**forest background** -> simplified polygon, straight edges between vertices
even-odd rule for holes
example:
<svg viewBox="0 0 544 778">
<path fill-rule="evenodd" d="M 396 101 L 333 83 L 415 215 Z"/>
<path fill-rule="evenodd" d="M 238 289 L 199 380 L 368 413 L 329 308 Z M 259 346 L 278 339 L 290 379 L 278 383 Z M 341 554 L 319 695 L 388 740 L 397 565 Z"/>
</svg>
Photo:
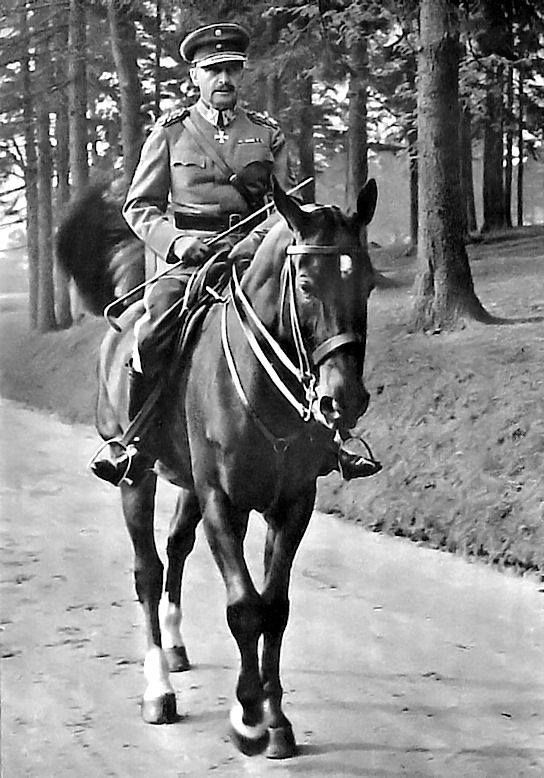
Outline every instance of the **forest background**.
<svg viewBox="0 0 544 778">
<path fill-rule="evenodd" d="M 175 104 L 189 105 L 196 97 L 178 53 L 179 39 L 196 26 L 218 20 L 237 20 L 251 31 L 250 57 L 242 97 L 254 110 L 266 111 L 279 120 L 288 137 L 295 176 L 300 180 L 311 176 L 321 181 L 320 194 L 351 208 L 370 165 L 393 155 L 407 160 L 409 169 L 409 238 L 416 245 L 421 212 L 428 204 L 418 202 L 418 181 L 425 156 L 417 140 L 428 127 L 439 142 L 421 91 L 430 89 L 423 70 L 432 57 L 422 38 L 421 21 L 453 42 L 454 51 L 441 53 L 446 80 L 438 85 L 442 113 L 456 109 L 450 118 L 444 159 L 458 169 L 462 201 L 459 227 L 466 233 L 504 229 L 524 222 L 524 165 L 541 157 L 544 121 L 544 89 L 542 47 L 544 12 L 541 0 L 494 0 L 440 1 L 296 0 L 285 2 L 173 2 L 169 0 L 7 0 L 2 15 L 0 169 L 4 183 L 0 193 L 6 223 L 26 225 L 31 325 L 42 331 L 71 325 L 73 312 L 66 280 L 55 266 L 53 243 L 54 229 L 67 202 L 91 180 L 131 179 L 145 135 L 159 115 Z M 481 189 L 482 221 L 477 225 L 474 189 L 473 148 L 481 149 L 483 175 L 476 188 Z M 451 138 L 451 119 L 458 121 L 458 139 Z M 315 184 L 304 191 L 309 201 L 315 198 Z"/>
<path fill-rule="evenodd" d="M 74 381 L 78 353 L 89 366 L 103 330 L 101 322 L 89 322 L 55 259 L 53 234 L 68 204 L 91 183 L 101 182 L 122 190 L 131 178 L 144 137 L 162 112 L 197 99 L 178 53 L 179 40 L 197 25 L 236 20 L 251 30 L 250 56 L 242 93 L 243 102 L 278 119 L 287 135 L 295 178 L 315 177 L 318 198 L 350 209 L 369 172 L 377 177 L 385 214 L 379 225 L 380 243 L 400 238 L 401 244 L 388 254 L 401 281 L 410 280 L 401 305 L 395 290 L 385 290 L 375 318 L 381 328 L 379 356 L 371 367 L 380 377 L 373 430 L 391 466 L 376 487 L 332 487 L 323 503 L 360 521 L 361 511 L 373 507 L 367 525 L 527 569 L 544 569 L 544 501 L 536 474 L 544 459 L 541 374 L 538 357 L 542 339 L 527 330 L 481 329 L 459 341 L 407 341 L 408 333 L 459 331 L 473 320 L 499 324 L 501 319 L 477 298 L 472 274 L 482 275 L 481 257 L 507 286 L 492 298 L 498 314 L 510 312 L 517 294 L 521 308 L 541 305 L 523 300 L 542 280 L 541 232 L 525 225 L 543 222 L 544 6 L 541 0 L 404 0 L 327 0 L 276 2 L 137 0 L 7 0 L 2 5 L 0 73 L 0 151 L 2 234 L 8 236 L 0 261 L 12 271 L 16 260 L 27 277 L 28 326 L 35 340 L 12 338 L 8 395 L 27 396 L 54 368 L 57 407 L 71 403 L 60 384 Z M 508 376 L 516 408 L 505 402 L 493 419 L 487 393 L 505 366 L 497 342 L 516 354 L 524 354 Z M 485 248 L 515 235 L 515 255 Z M 446 463 L 443 451 L 462 448 L 475 457 Z M 405 226 L 393 228 L 395 206 L 404 195 Z M 30 355 L 34 372 L 17 373 L 17 356 Z M 469 381 L 473 387 L 470 412 L 463 395 Z M 481 422 L 485 446 L 470 430 Z M 417 257 L 414 273 L 406 275 L 411 256 Z M 503 444 L 506 439 L 516 446 L 516 458 Z M 398 171 L 406 169 L 405 187 Z M 91 369 L 81 376 L 92 382 Z"/>
</svg>

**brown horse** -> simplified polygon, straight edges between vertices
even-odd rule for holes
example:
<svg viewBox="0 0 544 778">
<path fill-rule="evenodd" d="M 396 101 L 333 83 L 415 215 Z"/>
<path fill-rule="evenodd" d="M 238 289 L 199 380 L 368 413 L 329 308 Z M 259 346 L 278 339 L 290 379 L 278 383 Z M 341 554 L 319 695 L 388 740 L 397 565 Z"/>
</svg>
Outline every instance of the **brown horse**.
<svg viewBox="0 0 544 778">
<path fill-rule="evenodd" d="M 361 241 L 361 230 L 372 218 L 378 193 L 373 179 L 359 193 L 356 213 L 346 217 L 336 206 L 301 206 L 274 183 L 274 202 L 283 219 L 270 230 L 240 282 L 234 269 L 228 291 L 208 311 L 194 346 L 162 396 L 156 466 L 137 485 L 120 485 L 124 515 L 135 553 L 135 587 L 144 611 L 148 644 L 143 670 L 147 681 L 141 713 L 148 723 L 167 723 L 176 719 L 176 703 L 168 672 L 189 668 L 180 629 L 181 579 L 186 559 L 194 546 L 196 525 L 202 520 L 209 544 L 226 586 L 228 624 L 240 651 L 241 664 L 231 722 L 232 738 L 243 753 L 264 752 L 271 758 L 291 757 L 297 750 L 291 726 L 283 711 L 279 666 L 282 639 L 289 615 L 288 591 L 292 563 L 310 518 L 327 445 L 338 429 L 349 429 L 366 410 L 369 397 L 362 380 L 366 335 L 367 299 L 373 285 L 373 268 Z M 117 436 L 126 426 L 126 363 L 133 345 L 132 325 L 141 311 L 138 303 L 123 314 L 121 334 L 110 332 L 102 343 L 97 427 L 104 440 Z M 167 543 L 166 603 L 159 616 L 164 570 L 156 550 L 153 529 L 157 472 L 181 488 Z M 244 539 L 251 510 L 262 513 L 268 526 L 264 555 L 265 578 L 260 594 L 253 584 L 244 556 Z"/>
</svg>

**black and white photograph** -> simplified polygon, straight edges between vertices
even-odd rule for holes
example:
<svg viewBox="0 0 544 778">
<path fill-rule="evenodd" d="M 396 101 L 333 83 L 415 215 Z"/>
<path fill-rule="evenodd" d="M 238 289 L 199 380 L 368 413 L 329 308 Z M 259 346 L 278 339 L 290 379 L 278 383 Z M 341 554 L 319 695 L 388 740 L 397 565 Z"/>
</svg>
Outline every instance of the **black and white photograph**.
<svg viewBox="0 0 544 778">
<path fill-rule="evenodd" d="M 544 774 L 544 0 L 3 0 L 0 10 L 0 767 L 1 778 L 295 778 L 542 778 Z"/>
</svg>

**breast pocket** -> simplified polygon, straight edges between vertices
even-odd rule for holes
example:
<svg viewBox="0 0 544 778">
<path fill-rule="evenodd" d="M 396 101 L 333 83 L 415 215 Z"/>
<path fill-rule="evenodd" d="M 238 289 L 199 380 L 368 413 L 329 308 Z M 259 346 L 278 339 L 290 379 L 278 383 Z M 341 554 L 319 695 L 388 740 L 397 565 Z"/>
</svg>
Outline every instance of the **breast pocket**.
<svg viewBox="0 0 544 778">
<path fill-rule="evenodd" d="M 235 153 L 235 168 L 238 172 L 253 162 L 261 162 L 273 164 L 274 159 L 269 147 L 263 143 L 239 143 L 236 148 Z"/>
<path fill-rule="evenodd" d="M 202 155 L 185 153 L 185 154 L 171 158 L 172 183 L 172 187 L 174 191 L 178 188 L 184 188 L 193 186 L 206 180 L 209 175 L 207 159 Z"/>
</svg>

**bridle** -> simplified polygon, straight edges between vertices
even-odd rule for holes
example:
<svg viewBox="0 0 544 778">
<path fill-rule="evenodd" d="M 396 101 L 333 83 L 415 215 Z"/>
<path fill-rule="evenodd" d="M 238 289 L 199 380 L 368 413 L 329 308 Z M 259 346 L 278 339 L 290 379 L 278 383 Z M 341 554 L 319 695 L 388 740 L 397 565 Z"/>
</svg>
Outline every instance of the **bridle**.
<svg viewBox="0 0 544 778">
<path fill-rule="evenodd" d="M 254 355 L 278 390 L 305 423 L 311 421 L 313 404 L 318 399 L 315 370 L 331 353 L 348 344 L 361 344 L 361 337 L 354 332 L 345 332 L 334 335 L 322 342 L 309 354 L 303 339 L 296 303 L 295 284 L 295 266 L 292 257 L 298 255 L 325 255 L 337 258 L 341 252 L 337 245 L 294 244 L 286 248 L 286 257 L 281 273 L 280 311 L 287 307 L 292 339 L 296 355 L 296 363 L 291 359 L 280 345 L 270 334 L 255 312 L 240 283 L 235 266 L 233 266 L 227 302 L 232 305 L 242 330 Z M 223 309 L 221 327 L 222 346 L 233 382 L 241 401 L 265 436 L 272 441 L 286 441 L 271 434 L 252 409 L 240 380 L 228 338 L 227 323 L 227 304 Z M 252 328 L 256 330 L 279 362 L 296 380 L 303 391 L 304 401 L 298 399 L 280 376 L 277 369 L 265 353 Z"/>
<path fill-rule="evenodd" d="M 288 257 L 299 255 L 328 255 L 337 258 L 340 254 L 340 248 L 334 245 L 295 244 L 286 247 L 287 258 L 283 268 L 288 267 L 288 271 L 290 275 L 290 288 L 293 294 L 293 299 L 290 307 L 291 315 L 296 311 L 296 303 L 294 297 L 294 264 Z M 352 344 L 359 345 L 361 342 L 361 337 L 355 333 L 349 331 L 332 336 L 324 341 L 315 348 L 312 353 L 312 362 L 317 367 L 333 352 L 346 345 Z"/>
</svg>

